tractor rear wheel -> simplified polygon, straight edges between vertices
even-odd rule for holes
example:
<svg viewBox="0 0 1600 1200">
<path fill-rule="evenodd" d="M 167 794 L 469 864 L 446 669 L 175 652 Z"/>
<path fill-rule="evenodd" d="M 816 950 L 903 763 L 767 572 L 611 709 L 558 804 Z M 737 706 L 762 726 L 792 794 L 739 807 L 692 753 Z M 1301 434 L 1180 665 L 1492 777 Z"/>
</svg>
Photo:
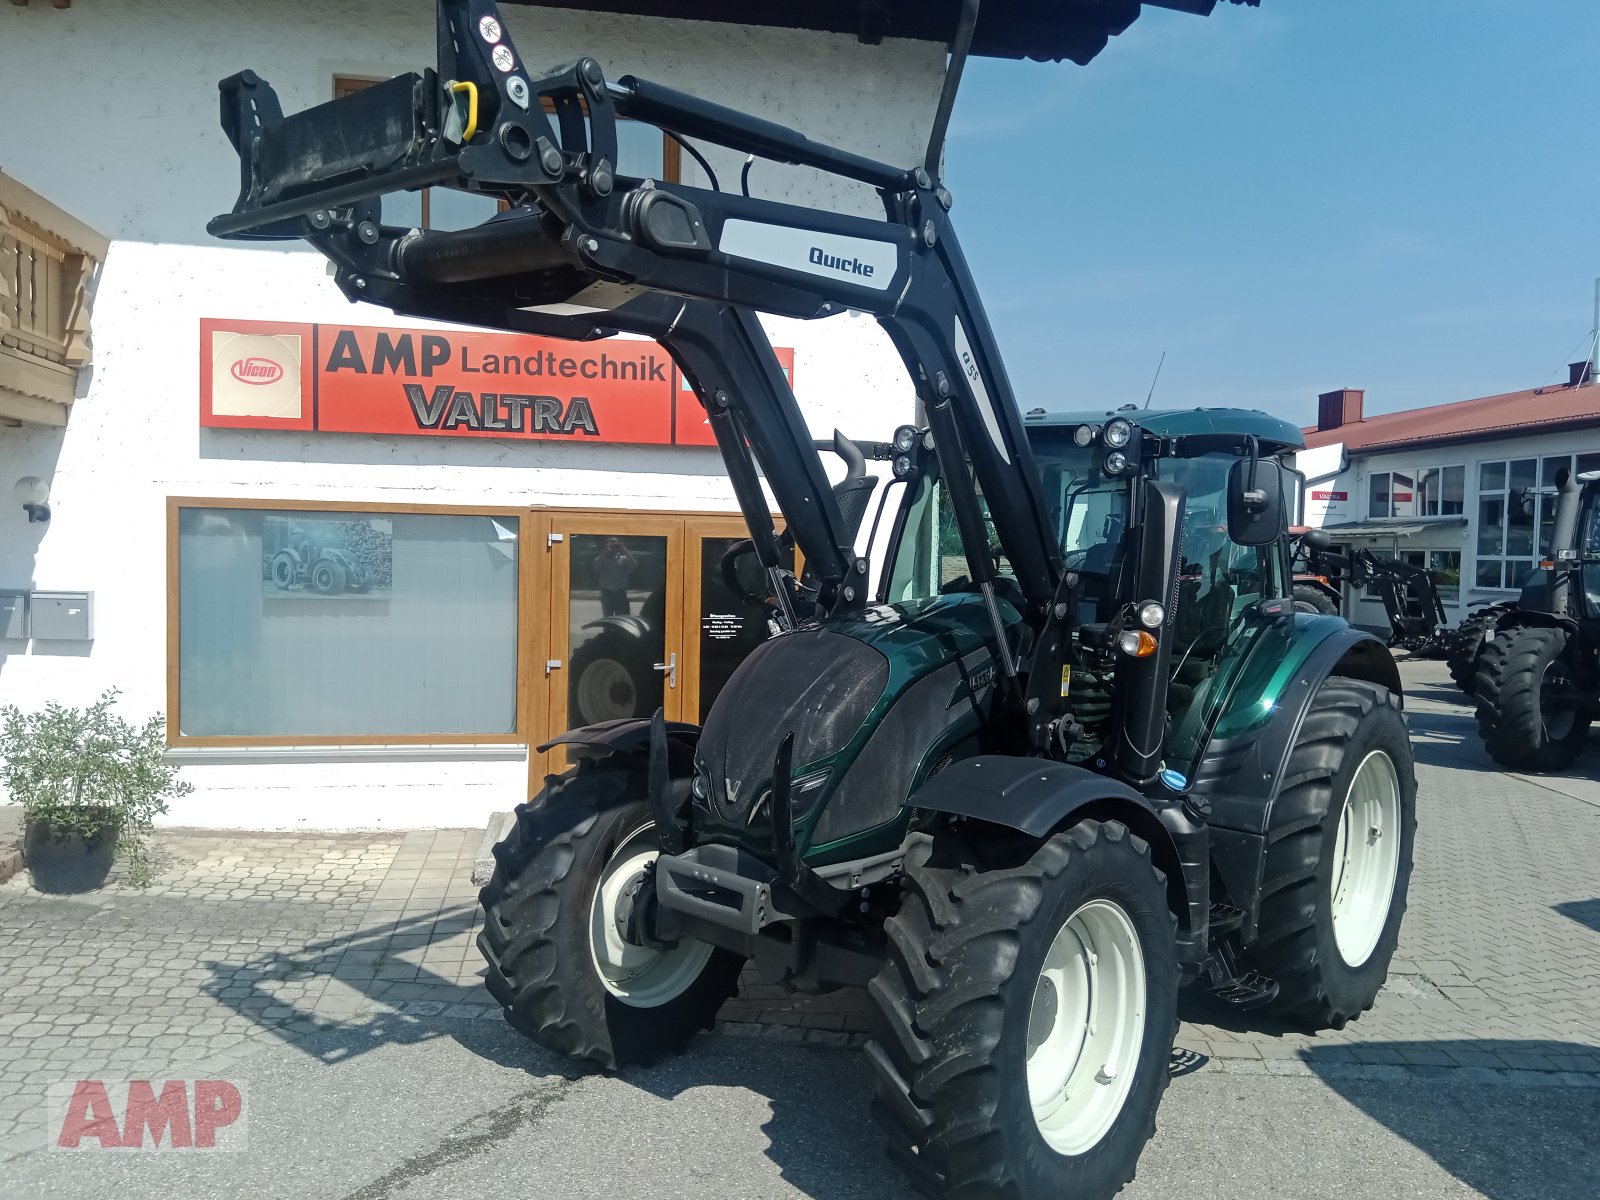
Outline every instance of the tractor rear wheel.
<svg viewBox="0 0 1600 1200">
<path fill-rule="evenodd" d="M 1473 612 L 1464 618 L 1449 639 L 1447 666 L 1452 679 L 1458 688 L 1469 697 L 1475 696 L 1479 655 L 1486 641 L 1490 637 L 1503 610 L 1497 607 Z"/>
<path fill-rule="evenodd" d="M 1257 938 L 1245 950 L 1249 967 L 1279 982 L 1277 1010 L 1318 1027 L 1341 1028 L 1371 1006 L 1387 976 L 1406 905 L 1413 855 L 1416 783 L 1408 731 L 1395 699 L 1386 688 L 1369 682 L 1336 677 L 1324 680 L 1304 720 L 1283 777 L 1289 782 L 1271 805 Z"/>
<path fill-rule="evenodd" d="M 928 863 L 909 869 L 903 906 L 886 924 L 888 958 L 869 990 L 877 1007 L 877 1031 L 867 1050 L 876 1078 L 880 1114 L 890 1129 L 892 1155 L 927 1189 L 949 1198 L 1070 1196 L 1077 1200 L 1112 1197 L 1133 1175 L 1140 1153 L 1153 1133 L 1176 1027 L 1177 957 L 1164 875 L 1153 865 L 1149 846 L 1116 821 L 1086 821 L 1041 843 L 1018 839 L 1001 848 L 942 837 Z"/>
<path fill-rule="evenodd" d="M 1530 626 L 1504 632 L 1486 644 L 1480 654 L 1476 681 L 1477 721 L 1486 750 L 1498 765 L 1515 769 L 1560 770 L 1571 764 L 1581 750 L 1591 719 L 1568 700 L 1564 705 L 1558 698 L 1559 693 L 1573 693 L 1579 686 L 1564 658 L 1568 635 L 1560 628 Z"/>
<path fill-rule="evenodd" d="M 636 798 L 643 790 L 642 772 L 612 758 L 552 779 L 542 795 L 517 809 L 515 826 L 494 849 L 496 871 L 480 893 L 485 922 L 477 943 L 488 964 L 486 984 L 511 1023 L 545 1047 L 607 1071 L 680 1051 L 697 1030 L 712 1028 L 717 1011 L 736 990 L 742 958 L 691 938 L 663 946 L 634 945 L 621 935 L 617 911 L 648 880 L 660 850 L 645 802 Z"/>
<path fill-rule="evenodd" d="M 1312 614 L 1331 615 L 1338 616 L 1338 607 L 1331 598 L 1319 588 L 1303 584 L 1295 586 L 1293 593 L 1293 604 L 1296 611 Z"/>
</svg>

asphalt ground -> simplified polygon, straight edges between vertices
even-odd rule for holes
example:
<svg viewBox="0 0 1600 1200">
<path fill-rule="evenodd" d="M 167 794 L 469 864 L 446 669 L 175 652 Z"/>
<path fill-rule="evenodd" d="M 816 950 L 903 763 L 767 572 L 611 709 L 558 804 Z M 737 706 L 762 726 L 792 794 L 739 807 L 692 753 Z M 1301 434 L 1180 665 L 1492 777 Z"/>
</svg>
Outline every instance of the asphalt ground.
<svg viewBox="0 0 1600 1200">
<path fill-rule="evenodd" d="M 682 1058 L 617 1077 L 577 1075 L 496 1020 L 452 1023 L 419 1019 L 411 1038 L 363 1038 L 347 1028 L 272 1047 L 231 1069 L 249 1115 L 245 1148 L 227 1152 L 39 1150 L 0 1166 L 0 1193 L 9 1198 L 342 1197 L 348 1200 L 497 1196 L 582 1198 L 908 1200 L 913 1194 L 885 1155 L 869 1114 L 870 1084 L 859 1052 L 745 1038 L 702 1036 Z M 1280 1078 L 1200 1071 L 1174 1078 L 1127 1200 L 1266 1200 L 1273 1197 L 1393 1200 L 1591 1200 L 1600 1195 L 1600 1090 L 1420 1079 Z"/>
</svg>

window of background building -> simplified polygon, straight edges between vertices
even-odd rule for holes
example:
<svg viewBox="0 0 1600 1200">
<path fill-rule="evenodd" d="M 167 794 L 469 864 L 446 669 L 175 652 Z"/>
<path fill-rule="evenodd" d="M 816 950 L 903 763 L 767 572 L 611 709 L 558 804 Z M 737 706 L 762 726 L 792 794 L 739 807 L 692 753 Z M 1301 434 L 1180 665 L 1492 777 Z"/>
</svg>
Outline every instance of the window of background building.
<svg viewBox="0 0 1600 1200">
<path fill-rule="evenodd" d="M 470 228 L 484 222 L 500 208 L 498 200 L 443 187 L 429 187 L 415 191 L 389 194 L 382 198 L 384 223 L 394 225 L 439 230 Z M 655 127 L 623 119 L 618 121 L 618 174 L 678 182 L 681 176 L 680 146 Z M 334 76 L 333 95 L 337 100 L 373 85 L 379 79 L 350 76 Z M 547 113 L 554 113 L 554 105 L 547 100 L 544 106 Z"/>
<path fill-rule="evenodd" d="M 1369 477 L 1368 517 L 1395 517 L 1460 515 L 1465 513 L 1465 466 L 1446 466 L 1423 468 L 1414 474 L 1398 471 L 1376 472 Z"/>
<path fill-rule="evenodd" d="M 1549 553 L 1554 521 L 1556 474 L 1562 466 L 1579 473 L 1600 470 L 1600 453 L 1482 462 L 1479 466 L 1476 584 L 1477 588 L 1519 589 L 1539 558 Z"/>
<path fill-rule="evenodd" d="M 362 740 L 513 740 L 518 730 L 518 515 L 242 508 L 177 504 L 176 693 L 171 698 L 178 738 Z"/>
</svg>

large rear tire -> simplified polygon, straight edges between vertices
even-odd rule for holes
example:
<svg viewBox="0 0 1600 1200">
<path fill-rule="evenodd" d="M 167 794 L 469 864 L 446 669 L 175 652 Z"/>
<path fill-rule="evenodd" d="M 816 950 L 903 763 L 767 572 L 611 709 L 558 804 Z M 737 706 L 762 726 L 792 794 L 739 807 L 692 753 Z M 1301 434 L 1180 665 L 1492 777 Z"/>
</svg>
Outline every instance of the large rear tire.
<svg viewBox="0 0 1600 1200">
<path fill-rule="evenodd" d="M 1568 636 L 1562 628 L 1524 627 L 1503 632 L 1483 647 L 1476 676 L 1477 720 L 1484 747 L 1497 764 L 1509 768 L 1541 771 L 1560 770 L 1570 765 L 1581 751 L 1591 718 L 1574 707 L 1550 704 L 1551 690 L 1573 691 L 1577 687 L 1563 658 Z"/>
<path fill-rule="evenodd" d="M 1462 620 L 1450 639 L 1446 665 L 1454 683 L 1468 698 L 1476 695 L 1476 679 L 1480 652 L 1493 631 L 1498 620 L 1504 610 L 1497 606 L 1471 613 Z"/>
<path fill-rule="evenodd" d="M 1318 1028 L 1339 1028 L 1371 1007 L 1388 974 L 1406 904 L 1413 857 L 1416 784 L 1409 734 L 1395 699 L 1384 686 L 1336 677 L 1324 680 L 1302 724 L 1284 776 L 1285 785 L 1271 807 L 1257 936 L 1245 950 L 1249 967 L 1279 982 L 1276 1010 Z"/>
<path fill-rule="evenodd" d="M 504 1008 L 508 1021 L 548 1048 L 607 1071 L 681 1051 L 696 1031 L 711 1028 L 718 1009 L 735 991 L 743 960 L 733 953 L 688 939 L 659 950 L 624 943 L 614 921 L 617 900 L 651 867 L 659 849 L 645 803 L 635 798 L 643 789 L 641 774 L 624 760 L 608 759 L 553 779 L 542 794 L 516 810 L 517 821 L 505 839 L 494 847 L 497 868 L 480 895 L 485 921 L 477 943 L 488 964 L 486 988 Z"/>
<path fill-rule="evenodd" d="M 887 960 L 869 989 L 877 1008 L 877 1030 L 867 1052 L 876 1076 L 880 1112 L 890 1130 L 892 1154 L 927 1188 L 946 1198 L 1111 1198 L 1131 1177 L 1154 1127 L 1176 1027 L 1177 947 L 1164 876 L 1153 866 L 1149 846 L 1116 821 L 1087 821 L 1045 841 L 971 846 L 947 835 L 924 866 L 910 868 L 901 910 L 886 923 Z"/>
</svg>

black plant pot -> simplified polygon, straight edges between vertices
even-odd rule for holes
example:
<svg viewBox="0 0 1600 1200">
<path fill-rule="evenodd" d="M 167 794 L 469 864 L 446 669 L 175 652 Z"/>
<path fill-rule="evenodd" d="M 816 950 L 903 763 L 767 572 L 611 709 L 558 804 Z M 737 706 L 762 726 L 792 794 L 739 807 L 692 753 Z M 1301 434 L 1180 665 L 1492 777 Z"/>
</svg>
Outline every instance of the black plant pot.
<svg viewBox="0 0 1600 1200">
<path fill-rule="evenodd" d="M 23 852 L 35 889 L 43 893 L 62 894 L 82 893 L 97 889 L 105 883 L 112 865 L 118 834 L 118 828 L 105 829 L 87 838 L 75 830 L 62 828 L 47 822 L 28 821 L 25 828 Z"/>
</svg>

